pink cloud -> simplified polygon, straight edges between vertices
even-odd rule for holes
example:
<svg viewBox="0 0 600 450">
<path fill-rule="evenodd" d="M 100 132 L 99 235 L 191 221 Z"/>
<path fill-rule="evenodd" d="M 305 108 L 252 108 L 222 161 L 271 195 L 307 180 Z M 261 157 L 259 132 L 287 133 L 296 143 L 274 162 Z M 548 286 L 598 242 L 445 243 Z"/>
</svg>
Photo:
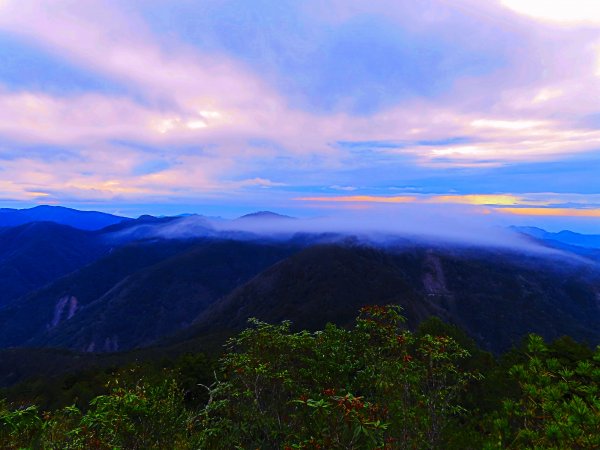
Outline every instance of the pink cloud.
<svg viewBox="0 0 600 450">
<path fill-rule="evenodd" d="M 488 75 L 460 80 L 449 93 L 436 100 L 417 98 L 364 117 L 341 112 L 324 115 L 292 108 L 283 94 L 243 64 L 225 55 L 207 54 L 173 39 L 154 34 L 142 19 L 116 2 L 84 1 L 3 0 L 0 4 L 0 29 L 24 39 L 78 65 L 122 83 L 144 99 L 143 103 L 125 95 L 89 94 L 61 96 L 29 91 L 0 90 L 0 136 L 19 142 L 81 148 L 80 162 L 51 163 L 24 153 L 18 161 L 19 171 L 13 163 L 3 164 L 10 179 L 0 184 L 3 195 L 32 195 L 43 188 L 86 195 L 126 196 L 167 195 L 179 189 L 204 193 L 241 189 L 252 185 L 278 187 L 277 181 L 244 174 L 282 155 L 291 159 L 288 165 L 302 172 L 341 168 L 361 161 L 346 162 L 347 156 L 334 142 L 387 140 L 414 142 L 460 136 L 473 137 L 472 142 L 439 146 L 408 145 L 401 148 L 379 150 L 391 157 L 409 155 L 421 166 L 475 166 L 556 159 L 568 155 L 597 150 L 600 145 L 600 132 L 581 123 L 581 118 L 597 111 L 600 92 L 599 62 L 600 34 L 597 29 L 560 28 L 519 15 L 495 3 L 475 1 L 414 3 L 387 0 L 379 2 L 334 1 L 323 7 L 321 2 L 307 2 L 304 7 L 317 20 L 339 23 L 363 14 L 381 14 L 407 27 L 443 31 L 449 17 L 460 13 L 513 31 L 524 39 L 523 46 L 513 50 L 516 64 Z M 151 157 L 143 150 L 125 149 L 109 143 L 115 140 L 127 140 L 161 146 L 177 163 L 151 175 L 131 175 L 135 167 Z M 199 150 L 185 155 L 170 149 L 185 145 Z M 251 144 L 256 139 L 275 143 L 271 146 Z"/>
</svg>

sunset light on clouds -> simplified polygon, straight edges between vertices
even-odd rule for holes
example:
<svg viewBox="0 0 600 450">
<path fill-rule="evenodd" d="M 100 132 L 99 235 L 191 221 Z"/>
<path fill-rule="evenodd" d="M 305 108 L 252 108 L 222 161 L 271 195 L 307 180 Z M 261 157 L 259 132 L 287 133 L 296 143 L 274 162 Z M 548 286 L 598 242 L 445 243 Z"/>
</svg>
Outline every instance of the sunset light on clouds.
<svg viewBox="0 0 600 450">
<path fill-rule="evenodd" d="M 502 0 L 503 4 L 517 12 L 539 19 L 564 23 L 591 22 L 600 23 L 600 10 L 595 0 L 554 0 L 550 1 L 544 0 Z"/>
<path fill-rule="evenodd" d="M 0 196 L 7 207 L 55 204 L 131 214 L 163 214 L 191 212 L 225 216 L 267 208 L 303 217 L 316 213 L 324 202 L 345 209 L 357 204 L 469 204 L 513 217 L 569 217 L 583 221 L 587 230 L 597 225 L 600 203 L 600 3 L 591 0 L 542 2 L 537 0 L 325 1 L 176 0 L 149 2 L 138 0 L 0 0 Z"/>
</svg>

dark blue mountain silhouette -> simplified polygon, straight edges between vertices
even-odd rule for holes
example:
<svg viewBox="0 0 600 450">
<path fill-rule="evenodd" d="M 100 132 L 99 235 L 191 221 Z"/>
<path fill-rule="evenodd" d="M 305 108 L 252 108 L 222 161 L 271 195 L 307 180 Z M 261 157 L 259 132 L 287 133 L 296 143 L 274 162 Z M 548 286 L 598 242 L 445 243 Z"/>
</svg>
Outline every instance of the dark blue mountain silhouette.
<svg viewBox="0 0 600 450">
<path fill-rule="evenodd" d="M 27 223 L 44 221 L 57 223 L 70 226 L 75 228 L 87 230 L 98 230 L 110 225 L 116 224 L 128 219 L 127 218 L 105 213 L 93 211 L 81 211 L 74 209 L 58 206 L 42 205 L 27 209 L 22 209 L 0 208 L 0 227 L 20 226 Z"/>
</svg>

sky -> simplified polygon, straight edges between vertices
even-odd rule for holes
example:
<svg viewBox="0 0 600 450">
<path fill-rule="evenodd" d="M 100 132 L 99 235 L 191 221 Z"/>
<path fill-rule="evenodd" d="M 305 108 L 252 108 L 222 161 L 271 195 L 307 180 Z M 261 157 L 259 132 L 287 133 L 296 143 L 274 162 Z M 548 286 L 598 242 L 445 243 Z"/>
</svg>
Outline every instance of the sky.
<svg viewBox="0 0 600 450">
<path fill-rule="evenodd" d="M 303 0 L 0 0 L 0 207 L 27 207 L 39 204 L 54 204 L 128 215 L 196 213 L 226 217 L 264 209 L 306 217 L 344 211 L 412 207 L 492 218 L 502 224 L 532 225 L 600 233 L 600 2 L 593 0 Z"/>
</svg>

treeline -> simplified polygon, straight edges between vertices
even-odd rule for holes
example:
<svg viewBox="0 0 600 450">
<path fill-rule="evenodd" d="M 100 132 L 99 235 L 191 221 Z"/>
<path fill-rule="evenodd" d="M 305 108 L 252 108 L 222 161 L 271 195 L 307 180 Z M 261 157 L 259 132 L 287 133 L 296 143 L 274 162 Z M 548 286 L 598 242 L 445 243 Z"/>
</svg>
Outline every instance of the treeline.
<svg viewBox="0 0 600 450">
<path fill-rule="evenodd" d="M 83 374 L 81 379 L 63 380 L 63 389 L 71 394 L 82 391 L 77 403 L 48 410 L 41 406 L 18 403 L 28 396 L 23 389 L 10 392 L 9 399 L 0 404 L 0 447 L 4 449 L 258 449 L 468 449 L 525 448 L 585 449 L 600 448 L 600 348 L 595 351 L 566 337 L 547 345 L 539 336 L 530 335 L 521 347 L 497 358 L 481 350 L 459 329 L 432 318 L 414 332 L 406 331 L 398 307 L 371 306 L 362 309 L 352 330 L 330 325 L 320 332 L 292 332 L 288 322 L 274 325 L 252 320 L 249 328 L 228 341 L 225 354 L 216 364 L 201 354 L 184 356 L 162 371 L 151 365 L 123 369 L 108 383 L 100 383 L 108 374 Z M 105 385 L 106 393 L 90 397 L 97 383 Z M 28 385 L 33 393 L 37 386 Z"/>
</svg>

